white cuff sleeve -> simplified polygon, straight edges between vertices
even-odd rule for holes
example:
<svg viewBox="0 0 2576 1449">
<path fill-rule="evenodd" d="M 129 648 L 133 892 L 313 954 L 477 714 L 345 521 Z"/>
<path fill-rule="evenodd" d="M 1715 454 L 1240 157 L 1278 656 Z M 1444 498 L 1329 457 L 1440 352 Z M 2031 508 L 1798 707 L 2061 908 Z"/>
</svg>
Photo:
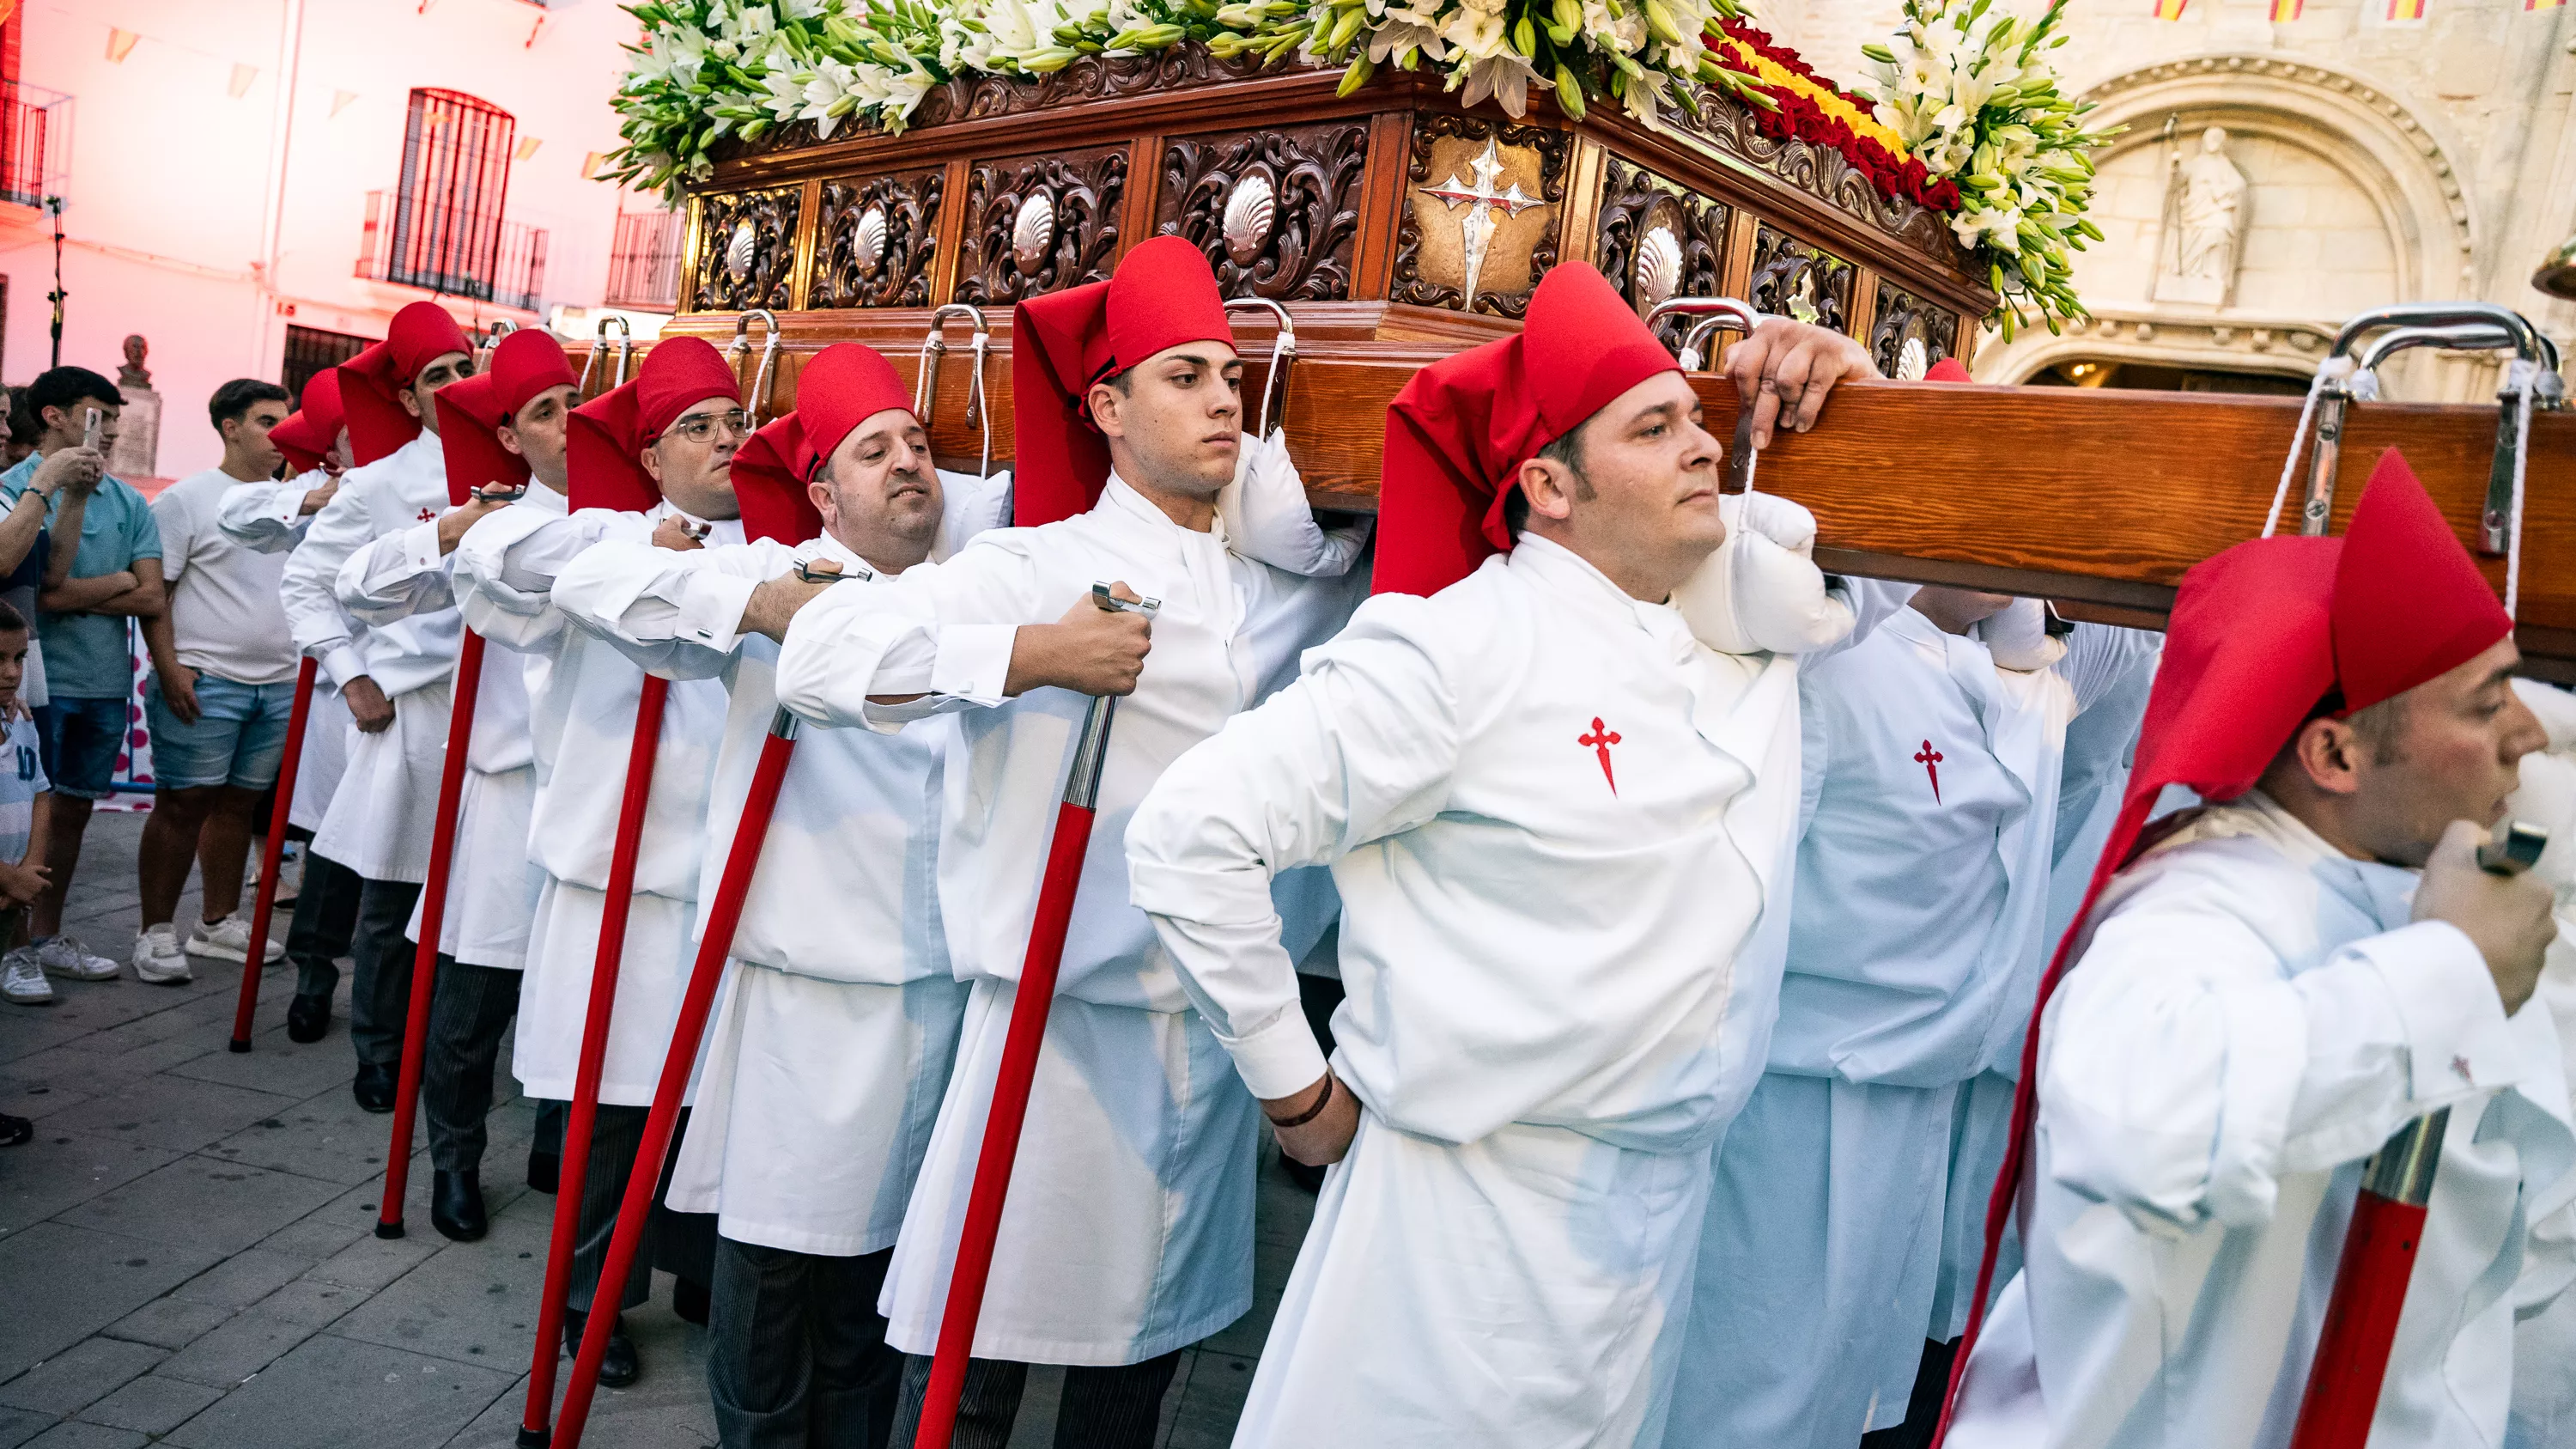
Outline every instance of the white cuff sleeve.
<svg viewBox="0 0 2576 1449">
<path fill-rule="evenodd" d="M 2460 1100 L 2468 1094 L 2510 1086 L 2520 1078 L 2519 1061 L 2499 996 L 2481 953 L 2464 933 L 2446 922 L 2424 921 L 2355 944 L 2349 949 L 2374 967 L 2395 1007 L 2410 1058 L 2409 1098 L 2424 1110 Z"/>
<path fill-rule="evenodd" d="M 932 692 L 990 707 L 1003 701 L 1017 625 L 955 624 L 939 628 L 936 651 L 927 682 Z"/>
<path fill-rule="evenodd" d="M 328 648 L 318 655 L 320 672 L 334 689 L 342 688 L 353 679 L 367 675 L 369 668 L 365 655 L 355 644 L 344 641 Z"/>
<path fill-rule="evenodd" d="M 1223 1041 L 1248 1089 L 1257 1098 L 1268 1100 L 1291 1096 L 1311 1085 L 1327 1071 L 1327 1060 L 1302 1010 L 1291 1010 L 1244 1037 Z"/>
<path fill-rule="evenodd" d="M 689 574 L 681 585 L 672 635 L 720 652 L 730 653 L 741 640 L 740 625 L 746 606 L 761 581 L 712 569 L 700 569 Z"/>
</svg>

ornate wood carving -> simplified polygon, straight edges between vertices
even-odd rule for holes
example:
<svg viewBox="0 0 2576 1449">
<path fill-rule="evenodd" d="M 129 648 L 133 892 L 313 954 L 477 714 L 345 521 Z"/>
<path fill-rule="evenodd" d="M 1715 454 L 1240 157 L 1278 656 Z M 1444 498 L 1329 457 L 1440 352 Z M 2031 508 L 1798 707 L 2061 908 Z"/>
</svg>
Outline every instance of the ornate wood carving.
<svg viewBox="0 0 2576 1449">
<path fill-rule="evenodd" d="M 1761 135 L 1743 104 L 1702 89 L 1696 115 L 1677 106 L 1664 112 L 1667 125 L 1833 205 L 1839 210 L 1954 271 L 1964 270 L 1968 259 L 1949 228 L 1947 216 L 1908 200 L 1883 197 L 1866 175 L 1830 146 L 1791 138 L 1775 139 Z"/>
<path fill-rule="evenodd" d="M 1881 278 L 1868 337 L 1869 348 L 1881 372 L 1888 377 L 1920 378 L 1921 370 L 1950 356 L 1959 330 L 1959 315 Z M 1908 356 L 1909 344 L 1920 342 L 1919 367 Z"/>
<path fill-rule="evenodd" d="M 863 181 L 825 181 L 820 193 L 818 241 L 821 251 L 811 282 L 809 307 L 927 306 L 937 245 L 937 226 L 945 176 L 941 170 L 882 175 Z"/>
<path fill-rule="evenodd" d="M 1757 229 L 1752 273 L 1745 298 L 1765 314 L 1800 315 L 1799 304 L 1814 309 L 1811 320 L 1839 331 L 1850 332 L 1849 305 L 1855 275 L 1851 264 L 1791 236 L 1766 222 Z"/>
<path fill-rule="evenodd" d="M 979 305 L 1003 304 L 1108 277 L 1118 250 L 1120 213 L 1128 164 L 1129 148 L 1118 146 L 976 162 L 970 167 L 964 245 L 955 292 L 958 301 Z"/>
<path fill-rule="evenodd" d="M 977 73 L 963 75 L 929 91 L 910 119 L 910 128 L 922 128 L 952 121 L 1011 115 L 1078 101 L 1110 99 L 1217 85 L 1258 75 L 1264 68 L 1257 57 L 1217 60 L 1199 43 L 1186 42 L 1154 53 L 1116 57 L 1082 55 L 1059 71 L 1033 78 Z"/>
<path fill-rule="evenodd" d="M 1274 130 L 1174 138 L 1165 147 L 1156 222 L 1158 232 L 1180 234 L 1207 255 L 1225 296 L 1249 295 L 1283 301 L 1341 301 L 1350 298 L 1353 248 L 1361 220 L 1361 189 L 1369 130 L 1365 120 Z"/>
<path fill-rule="evenodd" d="M 791 304 L 791 285 L 796 252 L 795 241 L 801 208 L 801 185 L 712 195 L 702 200 L 699 249 L 689 291 L 689 310 L 787 309 Z"/>
<path fill-rule="evenodd" d="M 1557 259 L 1571 139 L 1565 131 L 1441 112 L 1416 113 L 1392 270 L 1391 301 L 1466 310 L 1512 318 L 1523 317 L 1536 282 Z M 1543 228 L 1527 254 L 1527 284 L 1514 288 L 1478 287 L 1471 310 L 1462 306 L 1463 289 L 1424 275 L 1426 237 L 1423 214 L 1427 209 L 1454 227 L 1469 209 L 1457 207 L 1454 221 L 1445 203 L 1424 204 L 1423 188 L 1445 184 L 1449 174 L 1434 175 L 1434 158 L 1442 140 L 1454 138 L 1481 149 L 1489 140 L 1504 151 L 1530 149 L 1538 154 L 1538 210 L 1502 222 L 1493 247 L 1497 255 L 1512 247 L 1513 228 L 1531 225 Z"/>
<path fill-rule="evenodd" d="M 1730 207 L 1614 156 L 1606 157 L 1595 243 L 1596 264 L 1642 316 L 1668 297 L 1713 295 L 1718 293 Z M 1659 339 L 1676 348 L 1687 330 L 1686 319 L 1669 318 L 1658 327 Z"/>
</svg>

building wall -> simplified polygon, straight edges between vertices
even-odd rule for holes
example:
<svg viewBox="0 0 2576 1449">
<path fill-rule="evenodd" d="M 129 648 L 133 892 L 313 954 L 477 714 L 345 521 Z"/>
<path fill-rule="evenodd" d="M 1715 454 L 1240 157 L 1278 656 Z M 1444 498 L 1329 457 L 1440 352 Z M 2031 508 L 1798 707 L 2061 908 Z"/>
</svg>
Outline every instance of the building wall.
<svg viewBox="0 0 2576 1449">
<path fill-rule="evenodd" d="M 392 311 L 429 293 L 356 278 L 367 192 L 397 185 L 411 88 L 463 90 L 513 113 L 518 137 L 542 143 L 511 167 L 505 218 L 549 230 L 544 298 L 583 307 L 599 302 L 619 199 L 615 187 L 583 178 L 585 156 L 616 144 L 611 98 L 635 23 L 608 0 L 557 0 L 544 10 L 517 0 L 188 0 L 25 0 L 23 84 L 73 96 L 64 210 L 65 360 L 114 375 L 125 335 L 146 335 L 154 384 L 164 401 L 158 472 L 172 477 L 210 465 L 220 452 L 201 409 L 212 389 L 233 376 L 277 377 L 287 324 L 379 337 Z M 53 246 L 45 218 L 26 208 L 0 205 L 0 270 L 10 281 L 0 380 L 23 384 L 46 365 Z M 291 5 L 302 11 L 273 270 L 267 249 L 288 63 L 281 44 Z M 141 36 L 120 63 L 107 58 L 115 30 Z M 452 309 L 469 322 L 495 310 L 459 299 Z M 256 68 L 240 97 L 229 95 L 239 65 Z"/>
</svg>

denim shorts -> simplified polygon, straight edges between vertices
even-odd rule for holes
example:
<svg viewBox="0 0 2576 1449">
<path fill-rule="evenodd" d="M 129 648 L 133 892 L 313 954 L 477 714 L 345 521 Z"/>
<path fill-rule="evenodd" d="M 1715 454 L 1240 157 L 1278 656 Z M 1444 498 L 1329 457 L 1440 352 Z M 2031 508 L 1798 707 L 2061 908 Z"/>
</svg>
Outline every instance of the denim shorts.
<svg viewBox="0 0 2576 1449">
<path fill-rule="evenodd" d="M 264 790 L 277 780 L 286 741 L 295 686 L 292 682 L 253 686 L 200 673 L 194 688 L 200 714 L 194 723 L 182 723 L 167 709 L 157 675 L 148 681 L 146 701 L 154 784 L 165 789 L 228 785 L 249 790 Z"/>
<path fill-rule="evenodd" d="M 93 801 L 108 797 L 118 757 L 124 748 L 130 716 L 130 702 L 124 698 L 77 698 L 55 695 L 49 703 L 35 710 L 42 760 L 54 792 Z"/>
</svg>

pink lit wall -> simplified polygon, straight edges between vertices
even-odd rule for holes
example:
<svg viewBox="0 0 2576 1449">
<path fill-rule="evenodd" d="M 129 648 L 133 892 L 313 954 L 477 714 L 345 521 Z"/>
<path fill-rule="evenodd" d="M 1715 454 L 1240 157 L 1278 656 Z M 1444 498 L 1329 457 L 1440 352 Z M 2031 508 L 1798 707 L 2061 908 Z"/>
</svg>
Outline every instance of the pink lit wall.
<svg viewBox="0 0 2576 1449">
<path fill-rule="evenodd" d="M 278 377 L 288 323 L 374 337 L 394 310 L 429 293 L 357 278 L 367 193 L 398 185 L 409 93 L 415 86 L 462 90 L 514 114 L 518 140 L 539 142 L 532 155 L 512 163 L 505 217 L 549 231 L 543 294 L 546 304 L 599 302 L 619 198 L 613 185 L 583 178 L 584 158 L 617 142 L 610 102 L 635 23 L 608 0 L 557 0 L 545 9 L 517 0 L 24 0 L 22 85 L 73 96 L 63 185 L 67 314 L 62 360 L 114 376 L 123 337 L 139 331 L 151 341 L 150 369 L 164 405 L 158 473 L 174 477 L 211 465 L 220 454 L 202 407 L 215 386 L 234 376 Z M 9 280 L 0 381 L 20 385 L 47 365 L 53 252 L 47 220 L 34 209 L 0 203 L 0 270 Z M 301 42 L 291 59 L 282 43 L 292 11 L 301 11 Z M 451 299 L 460 319 L 496 315 L 490 305 Z M 266 270 L 271 207 L 280 215 L 273 277 Z M 293 65 L 291 130 L 281 100 Z"/>
</svg>

